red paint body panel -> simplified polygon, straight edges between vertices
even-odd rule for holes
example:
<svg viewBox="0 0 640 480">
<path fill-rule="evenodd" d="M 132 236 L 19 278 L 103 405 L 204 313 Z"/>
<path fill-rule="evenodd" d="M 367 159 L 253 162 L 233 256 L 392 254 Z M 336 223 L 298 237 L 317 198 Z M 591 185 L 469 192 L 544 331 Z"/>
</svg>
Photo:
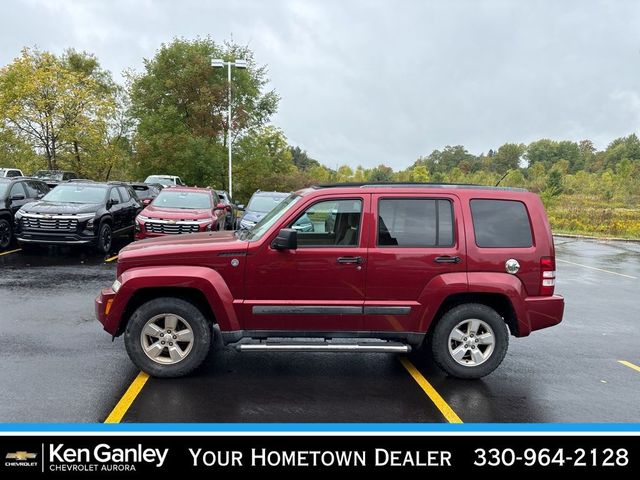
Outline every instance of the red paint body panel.
<svg viewBox="0 0 640 480">
<path fill-rule="evenodd" d="M 304 197 L 258 241 L 239 241 L 231 231 L 170 236 L 136 242 L 123 249 L 119 256 L 117 274 L 123 284 L 117 294 L 106 288 L 96 300 L 96 315 L 107 331 L 113 334 L 119 332 L 126 306 L 136 291 L 148 288 L 192 288 L 200 290 L 208 300 L 221 330 L 351 331 L 426 332 L 443 302 L 451 295 L 465 293 L 493 293 L 508 298 L 517 317 L 520 337 L 533 331 L 560 323 L 565 301 L 559 296 L 538 296 L 540 283 L 540 258 L 555 255 L 551 231 L 541 202 L 536 195 L 522 192 L 474 189 L 407 187 L 344 187 L 327 189 L 306 189 L 297 193 Z M 378 198 L 449 198 L 454 204 L 454 246 L 445 248 L 391 248 L 376 246 Z M 279 230 L 288 226 L 313 203 L 332 198 L 359 198 L 364 202 L 359 245 L 355 247 L 299 248 L 293 251 L 276 251 L 269 246 Z M 476 246 L 469 202 L 478 198 L 519 200 L 525 203 L 531 221 L 534 247 L 520 249 L 482 248 Z M 288 306 L 408 307 L 410 313 L 345 315 L 324 314 L 253 315 L 253 306 Z M 505 260 L 516 258 L 522 267 L 516 275 L 505 274 Z M 360 266 L 336 263 L 337 256 L 360 256 L 364 260 Z M 435 263 L 435 256 L 460 256 L 459 264 Z M 114 299 L 109 316 L 104 313 L 106 300 Z"/>
</svg>

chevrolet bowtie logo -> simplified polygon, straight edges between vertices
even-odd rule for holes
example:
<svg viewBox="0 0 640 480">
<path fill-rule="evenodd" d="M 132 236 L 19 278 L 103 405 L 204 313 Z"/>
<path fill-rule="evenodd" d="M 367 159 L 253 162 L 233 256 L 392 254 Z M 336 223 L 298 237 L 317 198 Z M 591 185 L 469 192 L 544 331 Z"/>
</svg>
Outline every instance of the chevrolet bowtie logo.
<svg viewBox="0 0 640 480">
<path fill-rule="evenodd" d="M 35 459 L 37 455 L 36 453 L 32 453 L 24 451 L 16 451 L 18 452 L 8 453 L 6 455 L 6 459 L 18 460 L 19 461 L 25 461 L 31 459 Z"/>
</svg>

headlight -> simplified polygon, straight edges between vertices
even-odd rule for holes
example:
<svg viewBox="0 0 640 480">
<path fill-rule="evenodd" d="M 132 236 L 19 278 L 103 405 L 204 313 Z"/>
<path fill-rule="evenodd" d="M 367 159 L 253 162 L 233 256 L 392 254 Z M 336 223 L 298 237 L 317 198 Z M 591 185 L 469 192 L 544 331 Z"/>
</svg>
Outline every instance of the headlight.
<svg viewBox="0 0 640 480">
<path fill-rule="evenodd" d="M 197 223 L 201 225 L 203 224 L 210 223 L 211 223 L 211 218 L 206 218 L 204 219 L 199 219 L 193 220 Z"/>
<path fill-rule="evenodd" d="M 241 227 L 249 229 L 253 228 L 256 224 L 256 222 L 248 221 L 250 220 L 243 220 L 245 219 L 241 220 L 240 225 Z"/>
<path fill-rule="evenodd" d="M 149 217 L 144 216 L 142 215 L 138 215 L 136 218 L 136 220 L 140 221 L 145 222 L 149 220 Z"/>
<path fill-rule="evenodd" d="M 23 208 L 20 208 L 16 213 L 16 215 L 20 215 L 21 216 L 27 213 Z"/>
<path fill-rule="evenodd" d="M 120 280 L 118 279 L 116 279 L 113 283 L 111 287 L 114 292 L 117 293 L 120 288 L 122 284 Z"/>
</svg>

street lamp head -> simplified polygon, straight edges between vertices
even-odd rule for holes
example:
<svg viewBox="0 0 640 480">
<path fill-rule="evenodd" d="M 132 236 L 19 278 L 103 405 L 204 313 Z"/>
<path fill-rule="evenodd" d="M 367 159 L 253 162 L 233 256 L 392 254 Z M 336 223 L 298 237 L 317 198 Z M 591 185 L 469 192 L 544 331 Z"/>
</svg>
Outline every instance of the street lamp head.
<svg viewBox="0 0 640 480">
<path fill-rule="evenodd" d="M 247 67 L 247 61 L 243 59 L 236 59 L 235 62 L 235 67 L 237 68 L 246 69 Z"/>
<path fill-rule="evenodd" d="M 211 66 L 215 68 L 223 68 L 225 63 L 223 59 L 212 59 L 211 62 Z"/>
</svg>

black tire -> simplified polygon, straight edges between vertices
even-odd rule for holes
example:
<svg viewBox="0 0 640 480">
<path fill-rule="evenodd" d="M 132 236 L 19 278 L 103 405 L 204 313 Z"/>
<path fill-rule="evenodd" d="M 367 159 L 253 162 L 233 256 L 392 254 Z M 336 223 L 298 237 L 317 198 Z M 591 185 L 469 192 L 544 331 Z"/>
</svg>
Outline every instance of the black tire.
<svg viewBox="0 0 640 480">
<path fill-rule="evenodd" d="M 112 229 L 110 224 L 106 222 L 102 222 L 99 229 L 96 247 L 99 252 L 105 254 L 109 253 L 112 245 L 113 239 Z"/>
<path fill-rule="evenodd" d="M 506 324 L 502 317 L 493 309 L 483 304 L 468 303 L 456 306 L 444 314 L 435 326 L 431 340 L 431 352 L 436 363 L 450 376 L 463 379 L 478 379 L 491 373 L 501 364 L 507 352 L 509 339 L 509 332 Z M 487 324 L 492 330 L 494 341 L 492 352 L 483 362 L 472 366 L 460 364 L 451 354 L 449 349 L 450 335 L 460 323 L 472 319 L 477 319 Z M 462 362 L 468 361 L 461 358 Z"/>
<path fill-rule="evenodd" d="M 148 301 L 142 305 L 134 312 L 129 321 L 124 336 L 125 345 L 129 356 L 136 366 L 150 375 L 155 377 L 170 378 L 185 376 L 200 366 L 207 356 L 211 347 L 212 335 L 212 326 L 199 309 L 191 303 L 182 299 L 171 297 L 163 297 Z M 173 364 L 164 364 L 156 362 L 147 355 L 143 349 L 141 337 L 142 330 L 149 320 L 164 314 L 176 315 L 186 320 L 191 328 L 193 335 L 193 343 L 191 349 L 184 358 Z"/>
<path fill-rule="evenodd" d="M 12 225 L 10 220 L 5 218 L 0 218 L 0 251 L 7 249 L 11 245 L 13 241 L 13 230 Z"/>
</svg>

